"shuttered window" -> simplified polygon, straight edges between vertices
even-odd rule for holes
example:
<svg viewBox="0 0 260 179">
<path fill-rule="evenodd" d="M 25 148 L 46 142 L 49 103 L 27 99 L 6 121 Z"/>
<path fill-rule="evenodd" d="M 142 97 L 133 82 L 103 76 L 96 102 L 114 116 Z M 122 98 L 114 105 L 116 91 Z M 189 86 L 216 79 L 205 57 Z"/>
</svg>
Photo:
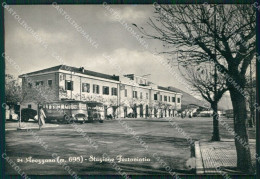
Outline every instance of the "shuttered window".
<svg viewBox="0 0 260 179">
<path fill-rule="evenodd" d="M 111 88 L 111 89 L 112 94 L 111 92 L 112 96 L 117 96 L 117 88 Z"/>
<path fill-rule="evenodd" d="M 103 86 L 103 94 L 105 95 L 109 95 L 109 87 L 105 86 Z"/>
<path fill-rule="evenodd" d="M 66 80 L 65 83 L 65 90 L 69 90 L 73 91 L 73 81 Z"/>
<path fill-rule="evenodd" d="M 99 85 L 94 84 L 93 87 L 93 93 L 98 94 L 99 94 Z"/>
<path fill-rule="evenodd" d="M 85 92 L 89 93 L 90 91 L 90 84 L 88 83 L 82 83 L 82 92 Z"/>
</svg>

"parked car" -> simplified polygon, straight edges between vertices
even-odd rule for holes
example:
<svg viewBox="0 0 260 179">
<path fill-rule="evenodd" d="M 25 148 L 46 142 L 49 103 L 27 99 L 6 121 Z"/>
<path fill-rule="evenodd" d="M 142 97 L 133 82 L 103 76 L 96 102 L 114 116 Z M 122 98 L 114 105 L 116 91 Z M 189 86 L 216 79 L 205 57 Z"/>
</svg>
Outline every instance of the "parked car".
<svg viewBox="0 0 260 179">
<path fill-rule="evenodd" d="M 193 117 L 197 117 L 199 115 L 199 111 L 198 113 L 197 111 L 193 113 Z"/>
<path fill-rule="evenodd" d="M 135 118 L 135 114 L 134 113 L 130 113 L 126 116 L 129 118 Z"/>
<path fill-rule="evenodd" d="M 226 110 L 226 116 L 228 119 L 231 118 L 233 119 L 234 115 L 233 114 L 233 109 L 228 109 L 230 110 Z"/>
<path fill-rule="evenodd" d="M 30 120 L 28 119 L 35 119 L 35 116 L 37 116 L 37 111 L 33 109 L 29 108 L 23 108 L 21 111 L 22 115 L 21 113 L 21 120 L 22 122 L 26 122 Z"/>
<path fill-rule="evenodd" d="M 108 119 L 112 120 L 113 118 L 112 114 L 108 114 L 110 115 L 106 115 L 106 119 Z"/>
<path fill-rule="evenodd" d="M 212 116 L 212 112 L 208 111 L 202 111 L 196 116 L 201 117 L 211 117 Z"/>
<path fill-rule="evenodd" d="M 86 102 L 88 110 L 88 122 L 94 122 L 99 121 L 97 122 L 103 123 L 105 117 L 104 114 L 104 107 L 103 103 L 92 101 L 88 101 L 90 102 Z"/>
</svg>

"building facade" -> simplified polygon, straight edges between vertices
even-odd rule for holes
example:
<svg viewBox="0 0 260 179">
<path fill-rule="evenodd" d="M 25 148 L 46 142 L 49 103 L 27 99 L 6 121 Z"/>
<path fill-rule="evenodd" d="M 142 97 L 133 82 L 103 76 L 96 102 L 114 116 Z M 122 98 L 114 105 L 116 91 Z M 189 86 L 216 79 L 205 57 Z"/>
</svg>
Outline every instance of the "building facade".
<svg viewBox="0 0 260 179">
<path fill-rule="evenodd" d="M 24 94 L 24 99 L 21 105 L 24 108 L 37 108 L 37 104 L 45 102 L 58 101 L 65 99 L 70 99 L 86 101 L 93 101 L 102 102 L 105 107 L 105 115 L 112 115 L 118 117 L 167 117 L 174 116 L 177 110 L 181 109 L 181 102 L 182 94 L 174 91 L 166 87 L 159 86 L 147 80 L 146 78 L 132 74 L 121 76 L 109 75 L 86 70 L 82 67 L 78 68 L 62 65 L 30 73 L 24 74 L 19 76 L 22 80 L 22 86 Z"/>
</svg>

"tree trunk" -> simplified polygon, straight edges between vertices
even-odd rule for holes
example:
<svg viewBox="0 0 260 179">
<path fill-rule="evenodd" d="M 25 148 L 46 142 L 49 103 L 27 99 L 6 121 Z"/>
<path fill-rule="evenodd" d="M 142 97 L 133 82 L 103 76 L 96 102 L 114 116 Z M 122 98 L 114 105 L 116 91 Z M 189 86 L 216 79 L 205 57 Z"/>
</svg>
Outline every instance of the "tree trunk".
<svg viewBox="0 0 260 179">
<path fill-rule="evenodd" d="M 246 126 L 247 113 L 246 106 L 246 102 L 245 98 L 234 86 L 230 86 L 230 91 L 231 99 L 233 107 L 234 119 L 235 142 L 235 143 L 237 154 L 237 168 L 241 171 L 248 173 L 252 172 L 252 167 L 250 150 L 249 145 L 248 136 Z"/>
<path fill-rule="evenodd" d="M 38 102 L 37 105 L 37 112 L 38 120 L 39 130 L 41 130 L 41 126 L 40 117 L 39 104 Z"/>
<path fill-rule="evenodd" d="M 248 127 L 252 128 L 253 126 L 253 122 L 252 119 L 253 121 L 252 116 L 253 118 L 252 111 L 252 99 L 253 101 L 252 97 L 252 93 L 251 95 L 252 91 L 250 89 L 250 93 L 249 91 L 250 94 L 249 101 L 250 117 L 248 120 Z"/>
<path fill-rule="evenodd" d="M 22 106 L 20 102 L 20 108 L 19 109 L 20 113 L 19 120 L 19 128 L 21 128 L 21 124 L 22 112 L 21 108 Z"/>
<path fill-rule="evenodd" d="M 253 128 L 254 126 L 254 109 L 251 108 L 251 103 L 250 106 L 250 117 L 248 121 L 248 127 Z"/>
<path fill-rule="evenodd" d="M 218 107 L 217 103 L 213 103 L 212 105 L 211 103 L 212 110 L 213 108 L 213 133 L 211 141 L 220 141 L 219 130 L 219 125 L 218 116 L 219 118 L 218 113 Z"/>
<path fill-rule="evenodd" d="M 254 127 L 255 123 L 254 124 L 255 120 L 254 121 L 255 113 L 254 100 L 251 93 L 250 95 L 250 99 L 249 103 L 250 109 L 250 118 L 248 122 L 249 123 L 249 127 L 252 127 L 250 128 Z"/>
</svg>

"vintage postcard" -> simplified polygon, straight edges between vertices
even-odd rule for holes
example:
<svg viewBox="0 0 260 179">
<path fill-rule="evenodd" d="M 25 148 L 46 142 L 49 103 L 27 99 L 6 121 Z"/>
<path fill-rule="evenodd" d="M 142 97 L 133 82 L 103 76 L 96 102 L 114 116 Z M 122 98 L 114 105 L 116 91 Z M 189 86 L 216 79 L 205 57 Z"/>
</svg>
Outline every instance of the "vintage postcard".
<svg viewBox="0 0 260 179">
<path fill-rule="evenodd" d="M 117 175 L 127 179 L 135 175 L 167 175 L 174 178 L 181 178 L 185 175 L 218 175 L 227 179 L 235 175 L 256 175 L 260 157 L 256 150 L 256 135 L 259 105 L 257 99 L 256 67 L 260 60 L 260 56 L 257 52 L 256 37 L 256 17 L 260 10 L 260 5 L 256 2 L 245 4 L 211 4 L 206 2 L 199 4 L 162 4 L 158 3 L 142 4 L 111 4 L 105 1 L 98 4 L 62 4 L 58 3 L 17 5 L 6 2 L 1 3 L 4 14 L 4 51 L 1 56 L 5 61 L 5 97 L 2 105 L 5 127 L 5 149 L 1 154 L 6 175 L 19 175 L 27 179 L 32 175 L 68 175 L 75 179 L 88 175 Z"/>
</svg>

